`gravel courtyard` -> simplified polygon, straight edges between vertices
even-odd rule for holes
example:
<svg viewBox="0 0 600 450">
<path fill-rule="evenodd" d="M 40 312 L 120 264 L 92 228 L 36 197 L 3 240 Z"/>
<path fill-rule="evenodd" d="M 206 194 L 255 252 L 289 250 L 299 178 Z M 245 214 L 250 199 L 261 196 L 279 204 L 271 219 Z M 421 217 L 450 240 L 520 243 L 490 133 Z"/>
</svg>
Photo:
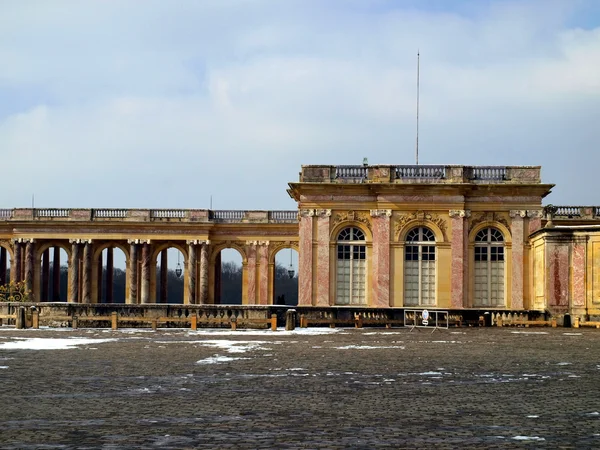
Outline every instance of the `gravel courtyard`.
<svg viewBox="0 0 600 450">
<path fill-rule="evenodd" d="M 292 332 L 159 329 L 155 332 L 148 330 L 47 329 L 19 330 L 0 327 L 0 383 L 1 387 L 0 447 L 7 449 L 239 448 L 600 448 L 600 330 L 533 328 L 467 328 L 438 331 L 399 329 L 342 329 L 314 328 Z"/>
</svg>

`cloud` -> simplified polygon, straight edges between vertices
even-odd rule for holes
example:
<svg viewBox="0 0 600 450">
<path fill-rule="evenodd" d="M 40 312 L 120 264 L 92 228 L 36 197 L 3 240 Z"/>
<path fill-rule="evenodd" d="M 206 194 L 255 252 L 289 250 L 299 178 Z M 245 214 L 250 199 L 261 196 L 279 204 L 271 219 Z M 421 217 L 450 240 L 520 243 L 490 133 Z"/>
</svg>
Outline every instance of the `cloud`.
<svg viewBox="0 0 600 450">
<path fill-rule="evenodd" d="M 591 2 L 492 2 L 484 8 L 481 2 L 453 2 L 453 10 L 446 2 L 264 1 L 224 0 L 200 2 L 100 2 L 9 3 L 0 5 L 0 97 L 7 99 L 0 107 L 0 157 L 10 162 L 3 175 L 3 196 L 0 207 L 26 206 L 35 191 L 37 206 L 128 207 L 207 207 L 212 193 L 215 209 L 295 209 L 285 191 L 288 181 L 295 181 L 301 164 L 359 164 L 366 155 L 371 163 L 411 164 L 414 157 L 416 48 L 421 49 L 421 163 L 494 164 L 542 164 L 545 181 L 558 184 L 548 201 L 573 204 L 598 203 L 584 180 L 592 178 L 600 160 L 595 146 L 600 137 L 595 118 L 600 117 L 600 16 Z M 586 12 L 585 25 L 577 26 Z"/>
</svg>

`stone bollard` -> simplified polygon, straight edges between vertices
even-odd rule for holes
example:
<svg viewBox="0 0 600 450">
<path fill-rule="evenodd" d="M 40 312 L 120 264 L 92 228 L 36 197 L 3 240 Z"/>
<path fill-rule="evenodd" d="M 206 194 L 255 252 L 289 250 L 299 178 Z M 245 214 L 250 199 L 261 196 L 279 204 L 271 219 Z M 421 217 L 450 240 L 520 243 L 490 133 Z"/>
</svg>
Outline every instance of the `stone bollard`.
<svg viewBox="0 0 600 450">
<path fill-rule="evenodd" d="M 286 331 L 291 331 L 295 330 L 296 322 L 296 310 L 294 309 L 290 309 L 286 311 L 286 325 L 285 327 Z"/>
<path fill-rule="evenodd" d="M 573 328 L 579 328 L 580 326 L 580 319 L 577 315 L 574 319 L 573 324 Z"/>
<path fill-rule="evenodd" d="M 20 306 L 16 311 L 15 326 L 18 329 L 24 329 L 25 327 L 25 307 Z"/>
<path fill-rule="evenodd" d="M 32 308 L 32 327 L 35 329 L 39 329 L 39 311 L 33 307 Z"/>
</svg>

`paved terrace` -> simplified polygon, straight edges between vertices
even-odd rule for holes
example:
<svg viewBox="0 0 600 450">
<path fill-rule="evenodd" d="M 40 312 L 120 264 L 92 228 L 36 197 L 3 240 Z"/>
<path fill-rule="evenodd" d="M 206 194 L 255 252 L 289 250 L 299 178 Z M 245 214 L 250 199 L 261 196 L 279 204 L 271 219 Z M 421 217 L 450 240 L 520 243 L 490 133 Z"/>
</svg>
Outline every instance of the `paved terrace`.
<svg viewBox="0 0 600 450">
<path fill-rule="evenodd" d="M 0 329 L 0 376 L 5 387 L 1 394 L 0 440 L 3 449 L 108 448 L 328 449 L 419 448 L 425 449 L 600 448 L 600 395 L 598 353 L 600 334 L 597 330 L 474 328 L 431 333 L 417 330 L 325 329 L 318 335 L 301 332 L 191 332 L 165 329 L 157 332 L 84 330 L 70 331 L 4 329 Z"/>
</svg>

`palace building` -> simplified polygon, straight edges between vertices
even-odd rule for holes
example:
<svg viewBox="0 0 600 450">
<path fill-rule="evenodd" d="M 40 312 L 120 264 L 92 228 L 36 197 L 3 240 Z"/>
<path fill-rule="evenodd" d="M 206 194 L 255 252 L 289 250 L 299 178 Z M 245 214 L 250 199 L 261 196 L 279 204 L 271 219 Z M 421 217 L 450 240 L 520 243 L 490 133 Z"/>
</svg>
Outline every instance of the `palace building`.
<svg viewBox="0 0 600 450">
<path fill-rule="evenodd" d="M 241 254 L 243 271 L 242 303 L 246 305 L 274 305 L 274 256 L 284 248 L 298 250 L 298 307 L 422 308 L 454 310 L 534 311 L 583 316 L 600 315 L 600 207 L 554 206 L 542 204 L 554 185 L 542 183 L 540 166 L 366 165 L 356 166 L 303 165 L 298 182 L 289 183 L 288 194 L 298 203 L 295 211 L 238 211 L 139 209 L 0 209 L 0 285 L 9 280 L 24 281 L 34 302 L 50 302 L 50 286 L 58 284 L 58 270 L 49 271 L 50 253 L 57 264 L 60 249 L 67 253 L 68 279 L 67 302 L 92 304 L 112 301 L 101 294 L 103 285 L 112 283 L 112 249 L 121 248 L 126 260 L 126 304 L 166 303 L 166 296 L 156 293 L 157 279 L 166 276 L 166 249 L 176 247 L 183 254 L 184 304 L 220 304 L 221 249 L 235 249 Z M 102 254 L 107 248 L 110 255 L 103 264 Z"/>
</svg>

